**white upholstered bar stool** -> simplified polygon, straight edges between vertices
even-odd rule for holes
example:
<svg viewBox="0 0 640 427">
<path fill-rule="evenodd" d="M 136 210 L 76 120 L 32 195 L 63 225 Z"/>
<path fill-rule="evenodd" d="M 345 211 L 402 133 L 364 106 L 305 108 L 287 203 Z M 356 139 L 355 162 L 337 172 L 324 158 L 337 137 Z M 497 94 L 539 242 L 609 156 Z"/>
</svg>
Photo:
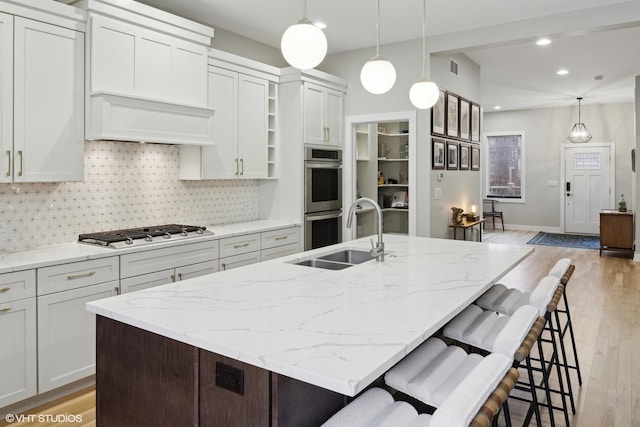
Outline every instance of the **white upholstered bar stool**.
<svg viewBox="0 0 640 427">
<path fill-rule="evenodd" d="M 530 378 L 529 385 L 533 399 L 537 399 L 535 389 L 540 387 L 544 390 L 546 397 L 546 406 L 548 407 L 551 424 L 555 425 L 553 410 L 557 409 L 563 412 L 566 425 L 570 425 L 566 398 L 568 396 L 573 404 L 572 391 L 570 387 L 565 391 L 564 380 L 561 370 L 561 362 L 556 342 L 556 331 L 551 318 L 551 314 L 555 309 L 564 289 L 557 278 L 548 276 L 542 279 L 531 293 L 526 295 L 526 300 L 530 305 L 521 305 L 524 299 L 522 294 L 509 293 L 518 297 L 504 298 L 501 302 L 501 309 L 512 314 L 508 315 L 499 315 L 496 310 L 484 310 L 475 304 L 471 305 L 445 326 L 442 333 L 446 337 L 470 345 L 485 351 L 502 353 L 507 355 L 512 354 L 498 338 L 504 336 L 521 336 L 526 325 L 527 316 L 536 315 L 544 318 L 544 324 L 548 326 L 550 333 L 550 339 L 544 339 L 540 333 L 537 341 L 539 360 L 541 365 L 539 371 L 543 374 L 542 384 L 536 385 Z M 554 365 L 557 373 L 559 390 L 553 389 L 550 385 L 549 378 Z M 550 359 L 546 360 L 541 342 L 549 342 L 552 346 L 552 353 Z M 554 406 L 551 397 L 551 392 L 559 394 L 562 402 L 562 407 Z M 531 405 L 524 424 L 527 424 L 537 406 Z M 535 413 L 539 423 L 539 412 Z"/>
<path fill-rule="evenodd" d="M 454 348 L 450 351 L 446 351 L 448 345 L 436 338 L 432 338 L 421 345 L 419 354 L 436 353 L 442 356 L 441 360 L 442 364 L 437 371 L 432 371 L 424 377 L 421 388 L 428 387 L 427 383 L 441 382 L 441 386 L 434 401 L 438 402 L 436 409 L 432 414 L 425 413 L 419 414 L 413 406 L 405 401 L 396 401 L 392 394 L 380 388 L 374 388 L 367 390 L 328 420 L 322 427 L 419 427 L 465 427 L 469 426 L 488 427 L 507 397 L 518 378 L 517 370 L 510 368 L 510 359 L 498 354 L 485 357 L 474 355 L 462 372 L 450 370 L 457 365 L 449 361 L 450 358 L 458 359 L 466 354 L 461 348 Z M 406 358 L 391 369 L 402 366 Z"/>
<path fill-rule="evenodd" d="M 556 307 L 553 311 L 548 313 L 549 319 L 548 330 L 554 329 L 558 334 L 558 341 L 560 348 L 560 353 L 557 360 L 563 368 L 565 373 L 572 411 L 575 415 L 575 405 L 569 368 L 577 372 L 579 386 L 583 385 L 572 323 L 568 299 L 565 290 L 562 294 L 564 305 L 564 309 Z M 475 301 L 475 304 L 485 309 L 508 315 L 512 314 L 514 310 L 525 304 L 537 305 L 546 298 L 545 292 L 539 292 L 538 287 L 531 292 L 522 292 L 518 289 L 508 288 L 502 284 L 496 284 Z M 539 282 L 538 286 L 545 280 L 550 281 L 554 278 L 566 287 L 575 269 L 569 258 L 564 258 L 557 261 L 549 272 L 548 277 Z M 573 365 L 569 361 L 564 343 L 567 331 L 570 334 Z M 560 314 L 564 315 L 565 323 L 561 322 Z M 551 317 L 556 320 L 554 326 Z"/>
</svg>

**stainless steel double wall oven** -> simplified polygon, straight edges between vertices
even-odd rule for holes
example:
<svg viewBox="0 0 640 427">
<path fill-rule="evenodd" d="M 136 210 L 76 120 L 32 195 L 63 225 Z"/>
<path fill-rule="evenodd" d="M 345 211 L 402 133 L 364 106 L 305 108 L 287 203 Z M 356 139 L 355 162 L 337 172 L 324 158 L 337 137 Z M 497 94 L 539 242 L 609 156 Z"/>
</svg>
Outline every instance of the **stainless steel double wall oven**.
<svg viewBox="0 0 640 427">
<path fill-rule="evenodd" d="M 305 222 L 304 226 L 305 242 L 305 250 L 313 249 L 342 242 L 342 149 L 306 147 L 305 152 Z"/>
</svg>

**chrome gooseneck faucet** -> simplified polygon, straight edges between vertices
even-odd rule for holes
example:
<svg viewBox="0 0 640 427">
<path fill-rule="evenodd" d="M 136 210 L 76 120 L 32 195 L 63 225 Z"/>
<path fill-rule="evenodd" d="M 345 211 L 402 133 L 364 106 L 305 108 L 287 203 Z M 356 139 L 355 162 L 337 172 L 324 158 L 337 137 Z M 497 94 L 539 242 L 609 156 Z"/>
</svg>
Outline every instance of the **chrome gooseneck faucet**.
<svg viewBox="0 0 640 427">
<path fill-rule="evenodd" d="M 356 209 L 358 205 L 364 202 L 367 202 L 375 208 L 377 213 L 377 218 L 378 240 L 376 245 L 373 244 L 373 238 L 371 241 L 372 248 L 370 252 L 371 256 L 376 258 L 378 262 L 384 261 L 383 225 L 383 217 L 381 208 L 375 201 L 369 198 L 363 197 L 354 201 L 350 208 L 348 213 L 347 228 L 351 228 Z"/>
</svg>

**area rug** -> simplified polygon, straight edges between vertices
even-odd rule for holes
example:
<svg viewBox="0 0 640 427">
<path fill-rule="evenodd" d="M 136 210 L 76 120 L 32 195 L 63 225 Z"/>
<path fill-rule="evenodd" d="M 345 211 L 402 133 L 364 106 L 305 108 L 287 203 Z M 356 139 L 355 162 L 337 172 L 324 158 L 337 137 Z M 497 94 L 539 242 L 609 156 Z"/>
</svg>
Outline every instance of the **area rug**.
<svg viewBox="0 0 640 427">
<path fill-rule="evenodd" d="M 529 241 L 528 244 L 538 245 L 555 246 L 576 248 L 589 249 L 600 249 L 600 243 L 599 236 L 574 235 L 570 234 L 557 234 L 553 233 L 539 232 L 536 236 Z"/>
</svg>

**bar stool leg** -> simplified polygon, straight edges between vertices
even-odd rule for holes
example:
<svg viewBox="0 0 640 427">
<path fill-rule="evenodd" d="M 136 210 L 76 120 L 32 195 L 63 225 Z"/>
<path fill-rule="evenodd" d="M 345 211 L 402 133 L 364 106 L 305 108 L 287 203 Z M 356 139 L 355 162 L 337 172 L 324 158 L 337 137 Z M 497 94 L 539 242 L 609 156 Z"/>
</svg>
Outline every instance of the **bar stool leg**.
<svg viewBox="0 0 640 427">
<path fill-rule="evenodd" d="M 568 364 L 568 360 L 566 354 L 564 343 L 560 320 L 559 314 L 557 309 L 554 311 L 555 315 L 556 322 L 558 329 L 558 335 L 560 343 L 560 347 L 563 361 L 561 363 L 564 367 L 567 383 L 567 388 L 569 395 L 572 412 L 575 416 L 576 411 L 574 399 L 571 382 L 570 374 Z"/>
<path fill-rule="evenodd" d="M 540 360 L 541 372 L 543 377 L 542 384 L 545 392 L 547 403 L 546 405 L 548 409 L 550 422 L 551 426 L 555 427 L 555 421 L 553 404 L 550 391 L 550 387 L 548 374 L 546 366 L 542 344 L 541 335 L 537 341 L 537 346 Z M 527 413 L 523 426 L 528 426 L 528 425 L 533 414 L 534 410 L 531 406 Z M 535 393 L 538 386 L 537 387 L 533 381 L 532 386 Z M 539 414 L 539 411 L 536 413 Z"/>
<path fill-rule="evenodd" d="M 579 386 L 582 386 L 582 379 L 577 350 L 570 312 L 568 301 L 566 294 L 566 288 L 564 293 L 563 291 L 563 297 L 565 308 L 564 313 L 567 317 L 567 326 L 569 330 L 573 352 L 573 355 L 575 363 L 575 368 L 577 372 Z"/>
<path fill-rule="evenodd" d="M 549 316 L 548 319 L 549 329 L 551 336 L 551 342 L 553 351 L 552 356 L 549 363 L 552 365 L 555 364 L 556 368 L 556 373 L 558 377 L 558 381 L 559 385 L 560 393 L 562 400 L 562 407 L 564 414 L 565 421 L 565 425 L 568 427 L 570 426 L 570 421 L 569 417 L 567 404 L 566 399 L 567 394 L 564 389 L 564 384 L 562 372 L 560 367 L 560 363 L 558 349 L 557 347 L 555 330 L 551 316 Z"/>
</svg>

